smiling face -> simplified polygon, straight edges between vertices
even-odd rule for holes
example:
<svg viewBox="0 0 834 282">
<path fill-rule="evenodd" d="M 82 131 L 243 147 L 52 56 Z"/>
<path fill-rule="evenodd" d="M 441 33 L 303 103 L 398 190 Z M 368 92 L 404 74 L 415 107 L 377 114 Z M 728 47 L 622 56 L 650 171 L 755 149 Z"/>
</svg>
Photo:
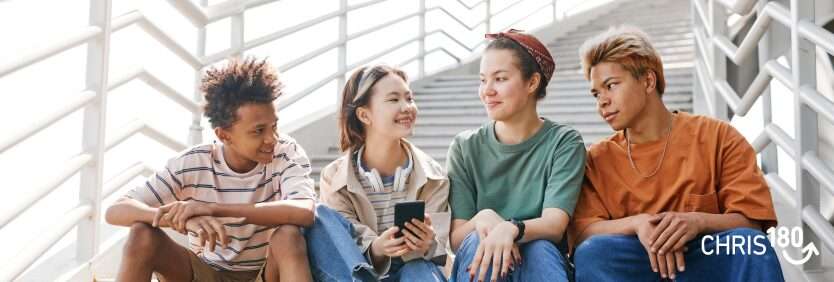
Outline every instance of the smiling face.
<svg viewBox="0 0 834 282">
<path fill-rule="evenodd" d="M 636 78 L 619 64 L 612 62 L 604 62 L 593 66 L 590 71 L 591 94 L 597 99 L 597 110 L 601 117 L 616 131 L 633 127 L 637 120 L 642 114 L 650 98 L 658 98 L 650 95 L 657 96 L 655 89 L 655 80 L 653 72 L 648 72 L 640 78 Z"/>
<path fill-rule="evenodd" d="M 480 65 L 480 79 L 479 96 L 491 120 L 502 121 L 506 120 L 525 110 L 535 110 L 536 99 L 535 92 L 541 75 L 535 72 L 529 80 L 524 79 L 516 58 L 512 50 L 504 49 L 489 49 L 483 54 Z"/>
<path fill-rule="evenodd" d="M 370 95 L 368 104 L 356 109 L 357 116 L 364 125 L 367 136 L 383 136 L 393 139 L 398 139 L 407 137 L 413 134 L 418 110 L 413 98 L 413 94 L 405 80 L 399 76 L 393 73 L 389 73 L 377 81 L 371 88 L 369 93 Z"/>
<path fill-rule="evenodd" d="M 247 103 L 239 107 L 236 112 L 237 119 L 227 128 L 216 128 L 215 132 L 228 150 L 224 151 L 228 164 L 236 171 L 249 171 L 259 163 L 267 164 L 273 160 L 273 152 L 278 138 L 277 125 L 278 118 L 273 103 Z"/>
</svg>

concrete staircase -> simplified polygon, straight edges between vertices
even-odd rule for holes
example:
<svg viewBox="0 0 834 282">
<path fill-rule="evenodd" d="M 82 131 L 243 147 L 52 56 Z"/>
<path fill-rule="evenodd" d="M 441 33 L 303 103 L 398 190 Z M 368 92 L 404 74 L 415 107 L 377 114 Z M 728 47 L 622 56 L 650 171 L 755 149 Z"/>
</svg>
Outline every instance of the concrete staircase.
<svg viewBox="0 0 834 282">
<path fill-rule="evenodd" d="M 579 47 L 586 39 L 603 31 L 613 24 L 629 24 L 640 28 L 649 34 L 664 61 L 667 86 L 663 98 L 670 109 L 692 112 L 693 61 L 695 57 L 690 22 L 689 1 L 670 0 L 666 1 L 631 1 L 610 13 L 598 18 L 547 44 L 556 61 L 556 72 L 548 87 L 548 96 L 537 105 L 540 115 L 559 123 L 567 124 L 580 131 L 587 146 L 613 133 L 609 126 L 596 114 L 595 101 L 589 93 L 588 82 L 583 78 L 578 52 Z M 480 126 L 489 120 L 478 96 L 479 79 L 477 73 L 462 75 L 439 75 L 413 89 L 419 110 L 415 135 L 409 139 L 417 146 L 428 153 L 439 162 L 445 163 L 448 146 L 455 135 L 462 131 Z M 330 147 L 325 154 L 311 156 L 313 167 L 313 178 L 318 182 L 320 169 L 340 155 L 338 148 Z M 649 17 L 635 15 L 654 15 Z"/>
</svg>

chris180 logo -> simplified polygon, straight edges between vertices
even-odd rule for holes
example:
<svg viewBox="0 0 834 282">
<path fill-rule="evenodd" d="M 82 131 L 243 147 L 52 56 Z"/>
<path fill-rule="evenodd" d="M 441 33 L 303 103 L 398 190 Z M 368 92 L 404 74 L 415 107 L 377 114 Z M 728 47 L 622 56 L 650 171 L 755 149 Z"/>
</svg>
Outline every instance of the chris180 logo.
<svg viewBox="0 0 834 282">
<path fill-rule="evenodd" d="M 813 255 L 819 255 L 819 251 L 812 241 L 803 247 L 803 232 L 802 228 L 798 227 L 789 228 L 784 226 L 779 227 L 772 227 L 767 230 L 767 238 L 763 235 L 748 236 L 738 235 L 706 235 L 701 238 L 701 250 L 706 255 L 763 255 L 767 250 L 765 243 L 769 241 L 773 248 L 779 247 L 782 251 L 782 257 L 788 262 L 795 265 L 805 264 Z M 797 248 L 801 248 L 801 253 L 805 255 L 800 259 L 794 259 L 787 251 L 788 247 Z M 715 246 L 711 250 L 708 246 Z"/>
<path fill-rule="evenodd" d="M 803 243 L 802 228 L 798 227 L 791 228 L 784 226 L 778 227 L 772 227 L 767 229 L 767 238 L 763 235 L 757 235 L 752 237 L 740 235 L 706 235 L 701 238 L 701 251 L 706 255 L 763 255 L 767 250 L 766 242 L 770 241 L 770 245 L 774 248 L 779 247 L 782 251 L 782 257 L 789 263 L 796 265 L 802 264 L 808 261 L 813 256 L 821 254 L 812 241 L 803 247 Z M 801 248 L 803 256 L 801 259 L 794 259 L 787 251 L 788 247 L 797 248 Z M 711 250 L 707 245 L 716 247 Z"/>
</svg>

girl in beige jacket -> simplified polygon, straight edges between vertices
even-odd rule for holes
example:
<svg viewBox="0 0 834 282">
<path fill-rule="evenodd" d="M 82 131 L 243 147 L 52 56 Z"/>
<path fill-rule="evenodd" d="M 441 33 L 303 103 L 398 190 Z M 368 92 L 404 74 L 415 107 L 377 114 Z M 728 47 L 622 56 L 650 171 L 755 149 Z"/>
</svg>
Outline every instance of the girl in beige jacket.
<svg viewBox="0 0 834 282">
<path fill-rule="evenodd" d="M 380 65 L 361 68 L 352 74 L 343 91 L 339 121 L 341 150 L 347 153 L 323 168 L 320 182 L 321 202 L 340 213 L 352 225 L 353 235 L 357 242 L 357 251 L 361 252 L 383 281 L 446 281 L 436 264 L 445 262 L 450 217 L 448 203 L 449 182 L 442 167 L 428 155 L 404 139 L 413 132 L 418 111 L 403 71 L 387 66 Z M 426 212 L 425 221 L 413 220 L 400 231 L 394 224 L 394 206 L 397 202 L 420 200 L 425 202 Z M 394 235 L 399 231 L 403 232 L 401 238 Z"/>
</svg>

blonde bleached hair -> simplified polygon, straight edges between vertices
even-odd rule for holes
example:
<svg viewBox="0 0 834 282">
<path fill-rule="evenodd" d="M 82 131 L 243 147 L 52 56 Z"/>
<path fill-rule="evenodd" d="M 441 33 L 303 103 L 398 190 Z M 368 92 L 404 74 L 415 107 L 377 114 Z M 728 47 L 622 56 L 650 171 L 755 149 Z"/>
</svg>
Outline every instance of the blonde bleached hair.
<svg viewBox="0 0 834 282">
<path fill-rule="evenodd" d="M 590 78 L 591 68 L 601 63 L 609 62 L 618 64 L 631 74 L 636 80 L 650 72 L 654 72 L 656 79 L 655 88 L 659 96 L 665 92 L 665 81 L 660 53 L 651 45 L 648 35 L 640 29 L 630 26 L 612 27 L 606 31 L 585 41 L 579 50 L 583 71 L 586 79 Z"/>
</svg>

